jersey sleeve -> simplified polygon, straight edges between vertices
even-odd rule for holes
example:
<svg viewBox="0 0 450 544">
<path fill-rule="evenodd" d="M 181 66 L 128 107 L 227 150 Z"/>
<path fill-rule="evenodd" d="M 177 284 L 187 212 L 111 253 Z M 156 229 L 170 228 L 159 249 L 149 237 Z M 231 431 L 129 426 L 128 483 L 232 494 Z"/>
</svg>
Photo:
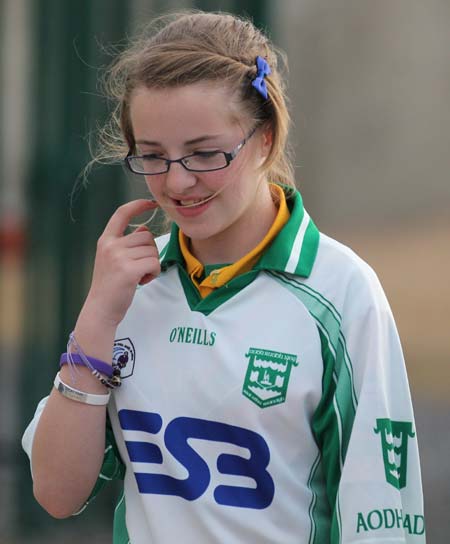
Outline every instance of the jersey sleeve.
<svg viewBox="0 0 450 544">
<path fill-rule="evenodd" d="M 33 477 L 32 456 L 32 448 L 35 432 L 42 413 L 48 400 L 48 396 L 42 399 L 38 404 L 33 418 L 28 425 L 22 437 L 22 446 L 29 459 L 30 465 L 31 474 Z"/>
<path fill-rule="evenodd" d="M 330 542 L 334 544 L 392 543 L 425 544 L 422 488 L 416 429 L 402 350 L 391 310 L 376 276 L 370 271 L 353 280 L 339 310 L 332 308 L 340 324 L 333 336 L 326 328 L 319 327 L 324 365 L 322 398 L 314 415 L 313 428 L 321 453 L 328 498 L 332 513 Z"/>
<path fill-rule="evenodd" d="M 99 493 L 105 485 L 110 481 L 124 478 L 125 468 L 117 448 L 109 417 L 108 416 L 106 422 L 105 445 L 104 458 L 98 478 L 90 495 L 83 507 L 73 515 L 79 515 Z M 32 465 L 32 448 L 35 432 L 42 413 L 45 407 L 48 397 L 44 397 L 38 405 L 36 411 L 32 420 L 26 429 L 22 438 L 22 446 L 30 461 L 31 474 L 33 474 Z"/>
</svg>

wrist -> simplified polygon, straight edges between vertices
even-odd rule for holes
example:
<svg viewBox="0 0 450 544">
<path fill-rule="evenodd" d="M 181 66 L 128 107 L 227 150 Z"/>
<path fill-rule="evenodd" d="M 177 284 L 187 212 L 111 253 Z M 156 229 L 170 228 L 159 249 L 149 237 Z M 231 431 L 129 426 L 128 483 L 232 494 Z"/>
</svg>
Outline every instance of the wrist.
<svg viewBox="0 0 450 544">
<path fill-rule="evenodd" d="M 88 322 L 92 325 L 105 330 L 108 331 L 114 330 L 114 333 L 120 322 L 106 309 L 102 305 L 101 301 L 98 301 L 92 293 L 89 293 L 84 303 L 77 322 L 77 325 L 80 318 L 84 321 Z"/>
<path fill-rule="evenodd" d="M 94 377 L 88 368 L 81 366 L 76 368 L 76 374 L 70 369 L 68 365 L 64 365 L 59 372 L 61 379 L 70 386 L 89 393 L 96 394 L 106 394 L 110 392 L 110 390 L 102 384 L 99 380 Z"/>
<path fill-rule="evenodd" d="M 112 353 L 117 327 L 118 326 L 110 321 L 102 319 L 103 315 L 94 308 L 86 305 L 83 308 L 77 320 L 74 330 L 74 334 L 84 353 L 89 356 L 99 359 L 108 363 L 112 363 Z"/>
</svg>

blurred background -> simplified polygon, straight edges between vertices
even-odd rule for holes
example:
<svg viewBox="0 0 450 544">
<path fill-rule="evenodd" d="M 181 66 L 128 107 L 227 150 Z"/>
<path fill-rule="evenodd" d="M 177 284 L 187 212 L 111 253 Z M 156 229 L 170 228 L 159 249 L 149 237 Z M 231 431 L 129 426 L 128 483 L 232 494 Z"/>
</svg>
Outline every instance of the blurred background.
<svg viewBox="0 0 450 544">
<path fill-rule="evenodd" d="M 231 11 L 251 16 L 288 54 L 290 65 L 290 90 L 297 177 L 307 208 L 322 231 L 350 246 L 376 269 L 391 303 L 403 343 L 411 385 L 420 445 L 426 506 L 428 543 L 447 543 L 450 532 L 450 422 L 450 342 L 449 338 L 450 206 L 450 2 L 446 0 L 285 0 L 275 1 L 76 0 L 0 0 L 0 260 L 0 543 L 7 544 L 46 542 L 111 542 L 112 511 L 117 489 L 103 494 L 80 519 L 53 521 L 33 500 L 28 463 L 19 441 L 39 399 L 48 393 L 57 364 L 88 289 L 96 240 L 115 207 L 135 195 L 120 166 L 98 168 L 90 175 L 90 183 L 70 205 L 70 195 L 78 176 L 89 159 L 88 136 L 105 117 L 108 104 L 100 94 L 97 81 L 103 66 L 111 61 L 106 46 L 120 43 L 146 20 L 164 10 L 187 7 Z"/>
</svg>

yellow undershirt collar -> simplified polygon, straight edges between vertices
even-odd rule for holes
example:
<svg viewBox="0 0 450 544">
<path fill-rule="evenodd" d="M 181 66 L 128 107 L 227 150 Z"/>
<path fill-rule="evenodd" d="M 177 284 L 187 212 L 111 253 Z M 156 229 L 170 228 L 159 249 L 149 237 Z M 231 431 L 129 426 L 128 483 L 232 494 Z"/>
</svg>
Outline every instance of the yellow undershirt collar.
<svg viewBox="0 0 450 544">
<path fill-rule="evenodd" d="M 197 288 L 202 298 L 204 298 L 216 289 L 223 286 L 237 276 L 251 270 L 262 254 L 288 221 L 290 214 L 288 209 L 284 192 L 278 185 L 271 184 L 271 189 L 275 199 L 278 203 L 278 213 L 271 227 L 261 242 L 251 251 L 236 262 L 214 270 L 205 278 L 201 280 L 204 273 L 204 265 L 190 252 L 189 245 L 189 239 L 179 230 L 179 245 L 186 264 L 186 269 L 192 281 Z"/>
</svg>

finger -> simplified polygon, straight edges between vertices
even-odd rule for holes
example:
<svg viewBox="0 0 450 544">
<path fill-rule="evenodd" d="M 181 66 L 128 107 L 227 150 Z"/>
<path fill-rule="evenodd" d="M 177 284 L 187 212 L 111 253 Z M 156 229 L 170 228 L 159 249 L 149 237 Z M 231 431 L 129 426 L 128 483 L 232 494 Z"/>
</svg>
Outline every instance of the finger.
<svg viewBox="0 0 450 544">
<path fill-rule="evenodd" d="M 145 274 L 141 279 L 138 284 L 142 286 L 147 284 L 155 278 L 156 277 L 152 274 Z"/>
<path fill-rule="evenodd" d="M 153 278 L 159 275 L 161 270 L 159 260 L 152 257 L 146 257 L 133 262 L 133 268 L 135 272 L 139 283 L 145 276 L 149 275 Z"/>
<path fill-rule="evenodd" d="M 123 237 L 123 239 L 119 241 L 120 245 L 124 248 L 129 248 L 138 246 L 142 245 L 151 246 L 156 246 L 153 235 L 147 230 L 145 229 L 138 232 L 135 231 Z"/>
<path fill-rule="evenodd" d="M 144 199 L 139 199 L 126 203 L 118 208 L 111 217 L 106 226 L 104 232 L 105 236 L 123 236 L 125 230 L 132 218 L 148 210 L 154 209 L 159 206 L 156 202 Z"/>
<path fill-rule="evenodd" d="M 133 232 L 133 233 L 144 232 L 150 232 L 147 226 L 145 225 L 139 225 Z"/>
<path fill-rule="evenodd" d="M 153 258 L 159 262 L 159 255 L 157 249 L 153 246 L 146 245 L 144 246 L 140 246 L 128 248 L 125 254 L 127 259 L 128 258 L 133 260 L 137 260 L 148 257 Z"/>
</svg>

